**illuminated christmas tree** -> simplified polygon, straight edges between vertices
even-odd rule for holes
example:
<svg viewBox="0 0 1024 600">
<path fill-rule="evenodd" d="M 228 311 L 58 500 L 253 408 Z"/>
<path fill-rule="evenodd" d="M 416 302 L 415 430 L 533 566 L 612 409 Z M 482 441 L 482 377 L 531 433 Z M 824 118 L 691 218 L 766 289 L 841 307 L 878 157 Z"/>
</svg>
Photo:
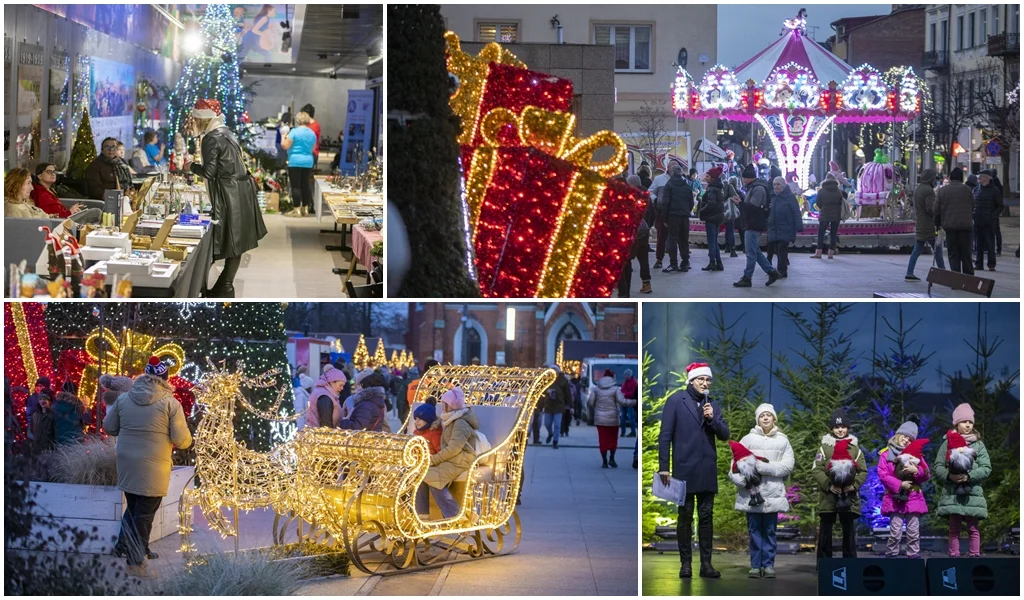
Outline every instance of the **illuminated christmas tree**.
<svg viewBox="0 0 1024 600">
<path fill-rule="evenodd" d="M 392 370 L 402 369 L 402 363 L 401 358 L 397 349 L 393 350 L 391 358 L 389 364 Z"/>
<path fill-rule="evenodd" d="M 372 363 L 373 368 L 377 368 L 383 366 L 387 366 L 388 362 L 384 345 L 383 339 L 379 337 Z"/>
<path fill-rule="evenodd" d="M 241 84 L 237 37 L 237 24 L 227 4 L 209 4 L 201 20 L 202 49 L 191 56 L 186 63 L 181 77 L 169 98 L 169 139 L 179 132 L 186 134 L 185 123 L 197 99 L 205 98 L 220 100 L 225 124 L 242 142 L 249 137 L 246 126 L 243 122 L 249 95 Z"/>
<path fill-rule="evenodd" d="M 86 169 L 97 158 L 94 135 L 91 126 L 88 110 L 83 110 L 83 116 L 78 128 L 74 142 L 67 171 L 68 179 L 84 179 Z"/>
<path fill-rule="evenodd" d="M 358 370 L 362 370 L 368 366 L 371 360 L 365 340 L 365 338 L 361 333 L 360 339 L 355 352 L 352 357 L 352 362 Z"/>
</svg>

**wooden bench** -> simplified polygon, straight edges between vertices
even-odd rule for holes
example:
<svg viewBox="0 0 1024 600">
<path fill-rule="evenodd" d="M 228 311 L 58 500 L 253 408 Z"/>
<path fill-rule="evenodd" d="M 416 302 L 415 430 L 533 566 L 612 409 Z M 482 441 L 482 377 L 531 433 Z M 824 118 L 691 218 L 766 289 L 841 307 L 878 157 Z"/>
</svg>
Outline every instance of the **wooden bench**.
<svg viewBox="0 0 1024 600">
<path fill-rule="evenodd" d="M 940 285 L 955 290 L 963 291 L 988 298 L 991 298 L 994 288 L 994 280 L 932 267 L 927 275 L 928 289 L 926 293 L 898 293 L 875 292 L 872 297 L 877 298 L 903 299 L 914 298 L 942 298 L 943 296 L 931 294 L 932 285 Z"/>
</svg>

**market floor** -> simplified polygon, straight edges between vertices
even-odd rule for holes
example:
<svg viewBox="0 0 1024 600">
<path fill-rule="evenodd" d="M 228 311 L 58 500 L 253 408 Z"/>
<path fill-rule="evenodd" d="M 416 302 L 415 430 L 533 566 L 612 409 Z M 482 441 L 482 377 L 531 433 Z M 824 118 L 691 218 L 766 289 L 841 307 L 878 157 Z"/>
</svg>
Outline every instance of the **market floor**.
<svg viewBox="0 0 1024 600">
<path fill-rule="evenodd" d="M 315 217 L 294 218 L 276 214 L 265 214 L 264 219 L 268 232 L 258 248 L 245 254 L 235 281 L 236 298 L 331 298 L 344 297 L 344 276 L 331 273 L 333 268 L 349 269 L 349 261 L 338 251 L 328 252 L 324 246 L 339 244 L 340 234 L 319 232 L 330 227 L 326 222 L 318 223 Z M 209 286 L 214 284 L 222 269 L 224 262 L 217 262 L 210 271 Z M 353 283 L 359 285 L 366 283 L 364 276 L 354 276 Z"/>
</svg>

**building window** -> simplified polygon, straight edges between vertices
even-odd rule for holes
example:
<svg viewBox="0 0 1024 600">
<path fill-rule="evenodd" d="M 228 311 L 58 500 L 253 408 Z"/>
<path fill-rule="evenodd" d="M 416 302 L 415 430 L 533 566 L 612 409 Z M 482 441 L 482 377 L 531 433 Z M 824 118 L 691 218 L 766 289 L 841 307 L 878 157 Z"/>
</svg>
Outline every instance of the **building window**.
<svg viewBox="0 0 1024 600">
<path fill-rule="evenodd" d="M 1009 33 L 1017 33 L 1019 30 L 1019 16 L 1020 4 L 1012 4 L 1014 5 L 1008 5 L 1008 29 L 1010 29 Z M 1012 15 L 1009 15 L 1009 9 L 1012 6 Z"/>
<path fill-rule="evenodd" d="M 968 14 L 968 34 L 969 46 L 967 46 L 972 48 L 976 46 L 976 14 L 972 12 Z"/>
<path fill-rule="evenodd" d="M 988 10 L 980 10 L 979 13 L 980 37 L 980 42 L 983 44 L 987 44 L 988 35 Z"/>
<path fill-rule="evenodd" d="M 1001 33 L 999 25 L 1000 21 L 999 6 L 993 6 L 992 9 L 992 34 L 995 35 Z"/>
<path fill-rule="evenodd" d="M 973 78 L 967 81 L 967 108 L 969 113 L 973 113 L 974 109 L 975 95 L 975 87 Z"/>
<path fill-rule="evenodd" d="M 615 45 L 615 72 L 651 72 L 651 49 L 652 26 L 595 25 L 594 40 L 597 45 Z"/>
<path fill-rule="evenodd" d="M 937 34 L 936 23 L 930 23 L 930 50 L 933 51 L 937 50 Z"/>
<path fill-rule="evenodd" d="M 963 15 L 957 16 L 957 50 L 964 50 L 964 19 Z"/>
<path fill-rule="evenodd" d="M 518 42 L 518 23 L 495 23 L 477 23 L 477 41 L 481 42 L 514 43 Z"/>
<path fill-rule="evenodd" d="M 941 31 L 940 50 L 944 52 L 948 50 L 948 20 L 942 20 L 941 23 Z"/>
<path fill-rule="evenodd" d="M 463 362 L 468 365 L 472 363 L 473 359 L 481 360 L 482 342 L 480 334 L 473 326 L 467 323 L 466 327 L 463 334 L 463 345 L 464 345 L 462 357 Z"/>
</svg>

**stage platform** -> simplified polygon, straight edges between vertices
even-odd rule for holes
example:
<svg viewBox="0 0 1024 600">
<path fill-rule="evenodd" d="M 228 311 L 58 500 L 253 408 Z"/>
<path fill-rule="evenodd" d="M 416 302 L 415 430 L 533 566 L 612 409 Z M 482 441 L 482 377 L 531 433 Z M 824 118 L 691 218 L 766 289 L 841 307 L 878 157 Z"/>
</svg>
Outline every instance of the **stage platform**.
<svg viewBox="0 0 1024 600">
<path fill-rule="evenodd" d="M 687 580 L 678 578 L 679 563 L 678 552 L 660 554 L 655 551 L 644 551 L 641 556 L 642 568 L 642 596 L 812 596 L 817 595 L 817 579 L 814 554 L 805 552 L 794 555 L 777 555 L 776 560 L 776 579 L 748 579 L 749 557 L 746 553 L 732 552 L 715 552 L 712 564 L 723 574 L 720 580 L 698 578 L 699 560 L 697 553 L 694 549 L 694 578 Z M 1004 554 L 987 554 L 986 558 L 1002 560 L 1019 560 L 1019 556 L 1011 556 Z M 944 558 L 946 554 L 932 554 L 924 552 L 924 558 Z M 863 552 L 863 557 L 875 557 L 872 552 Z"/>
<path fill-rule="evenodd" d="M 910 252 L 915 242 L 915 222 L 911 220 L 888 222 L 882 219 L 861 219 L 842 222 L 839 227 L 838 245 L 840 249 L 886 249 Z M 794 246 L 798 248 L 813 249 L 817 243 L 818 219 L 803 218 L 804 232 L 798 234 Z M 706 226 L 698 219 L 690 218 L 690 243 L 703 247 L 707 246 Z M 725 240 L 725 232 L 719 231 L 719 242 L 724 248 Z M 761 240 L 762 247 L 767 243 L 767 235 L 762 233 Z M 829 236 L 826 232 L 826 244 Z"/>
</svg>

